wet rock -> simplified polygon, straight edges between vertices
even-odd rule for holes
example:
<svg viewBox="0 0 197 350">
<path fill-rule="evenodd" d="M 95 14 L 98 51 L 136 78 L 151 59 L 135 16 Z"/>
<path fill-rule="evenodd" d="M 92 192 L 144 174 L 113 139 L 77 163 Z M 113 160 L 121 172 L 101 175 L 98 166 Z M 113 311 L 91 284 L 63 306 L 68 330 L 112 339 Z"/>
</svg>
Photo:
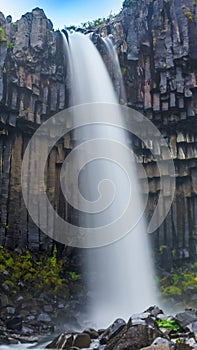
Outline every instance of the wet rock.
<svg viewBox="0 0 197 350">
<path fill-rule="evenodd" d="M 19 343 L 20 342 L 16 339 L 11 338 L 13 337 L 9 337 L 8 340 L 10 345 L 15 345 Z"/>
<path fill-rule="evenodd" d="M 175 319 L 178 324 L 184 329 L 190 324 L 196 321 L 197 321 L 197 312 L 194 310 L 186 310 L 186 311 L 176 314 Z"/>
<path fill-rule="evenodd" d="M 166 344 L 160 344 L 158 345 L 153 345 L 139 349 L 142 350 L 169 350 L 172 348 Z"/>
<path fill-rule="evenodd" d="M 106 347 L 105 350 L 136 350 L 150 345 L 154 340 L 156 338 L 161 335 L 161 332 L 157 329 L 143 325 L 139 324 L 141 325 L 126 327 L 116 336 L 110 341 L 109 342 Z"/>
<path fill-rule="evenodd" d="M 91 342 L 91 338 L 90 338 L 89 334 L 85 333 L 80 334 L 76 335 L 75 340 L 74 338 L 73 346 L 74 346 L 81 349 L 84 348 L 89 348 Z"/>
<path fill-rule="evenodd" d="M 126 323 L 123 319 L 118 319 L 105 331 L 104 332 L 99 339 L 101 344 L 105 344 L 111 339 L 114 337 L 125 327 Z"/>
<path fill-rule="evenodd" d="M 192 349 L 190 345 L 183 343 L 179 342 L 181 343 L 176 343 L 176 345 L 175 349 L 178 350 L 191 350 Z"/>
<path fill-rule="evenodd" d="M 41 322 L 46 323 L 51 322 L 51 318 L 47 313 L 43 313 L 39 315 L 37 319 L 38 322 Z"/>
<path fill-rule="evenodd" d="M 196 336 L 194 337 L 197 337 L 197 321 L 193 322 L 191 324 L 187 325 L 187 327 L 190 331 L 192 333 Z"/>
<path fill-rule="evenodd" d="M 44 310 L 46 313 L 50 313 L 53 312 L 53 306 L 51 305 L 44 305 Z"/>
<path fill-rule="evenodd" d="M 7 295 L 4 294 L 0 296 L 0 306 L 2 307 L 6 307 L 9 303 L 9 301 Z"/>
<path fill-rule="evenodd" d="M 25 336 L 33 335 L 35 331 L 34 329 L 29 327 L 29 326 L 23 324 L 22 328 L 21 333 Z"/>
<path fill-rule="evenodd" d="M 163 311 L 157 306 L 152 306 L 145 311 L 146 313 L 147 311 L 150 315 L 151 316 L 157 317 L 159 315 L 163 314 Z"/>
<path fill-rule="evenodd" d="M 154 346 L 158 345 L 157 346 L 165 344 L 166 345 L 170 348 L 174 346 L 174 343 L 170 341 L 167 339 L 160 337 L 159 337 L 155 339 L 151 345 Z"/>
<path fill-rule="evenodd" d="M 18 342 L 25 343 L 34 343 L 38 342 L 38 337 L 36 336 L 25 336 L 18 334 L 12 334 L 12 338 L 18 341 Z"/>
<path fill-rule="evenodd" d="M 24 297 L 22 296 L 18 296 L 16 300 L 16 302 L 20 302 L 19 303 L 23 301 L 24 299 Z"/>
<path fill-rule="evenodd" d="M 73 345 L 73 341 L 74 339 L 73 334 L 69 334 L 63 333 L 56 338 L 49 344 L 48 344 L 46 348 L 49 349 L 71 349 L 69 348 Z"/>
<path fill-rule="evenodd" d="M 92 340 L 93 339 L 97 339 L 99 336 L 99 332 L 94 329 L 90 328 L 85 330 L 84 329 L 84 333 L 90 334 L 89 335 Z"/>
<path fill-rule="evenodd" d="M 21 331 L 22 329 L 22 319 L 21 317 L 18 317 L 14 318 L 10 320 L 9 319 L 6 323 L 6 326 L 8 329 L 17 330 Z"/>
<path fill-rule="evenodd" d="M 7 305 L 6 310 L 7 314 L 10 315 L 14 315 L 16 310 L 14 307 L 8 306 Z"/>
</svg>

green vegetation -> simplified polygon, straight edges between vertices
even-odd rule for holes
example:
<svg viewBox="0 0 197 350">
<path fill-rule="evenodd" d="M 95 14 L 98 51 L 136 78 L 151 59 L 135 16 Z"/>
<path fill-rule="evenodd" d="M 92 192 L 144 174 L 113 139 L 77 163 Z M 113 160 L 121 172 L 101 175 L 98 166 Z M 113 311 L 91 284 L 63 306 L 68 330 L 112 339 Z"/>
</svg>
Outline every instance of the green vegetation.
<svg viewBox="0 0 197 350">
<path fill-rule="evenodd" d="M 79 277 L 78 273 L 77 275 L 76 272 L 71 271 L 70 273 L 69 271 L 69 274 L 72 280 L 77 280 Z"/>
<path fill-rule="evenodd" d="M 16 294 L 20 287 L 22 282 L 27 290 L 35 290 L 39 292 L 46 292 L 46 290 L 48 294 L 63 294 L 68 293 L 68 289 L 67 280 L 61 276 L 62 266 L 62 261 L 56 258 L 57 252 L 56 247 L 54 247 L 53 254 L 50 258 L 44 254 L 39 255 L 39 259 L 34 256 L 34 258 L 29 251 L 22 255 L 15 253 L 11 252 L 0 246 L 0 281 L 6 285 L 12 288 L 12 293 Z M 6 281 L 3 272 L 7 270 Z"/>
<path fill-rule="evenodd" d="M 82 26 L 78 26 L 72 25 L 68 27 L 65 27 L 65 29 L 69 31 L 86 30 L 93 30 L 97 27 L 103 24 L 105 24 L 107 23 L 115 17 L 115 15 L 114 15 L 110 13 L 110 14 L 107 18 L 103 17 L 104 18 L 98 18 L 92 21 L 85 22 L 80 25 Z"/>
<path fill-rule="evenodd" d="M 192 21 L 193 20 L 193 16 L 191 11 L 189 7 L 188 7 L 184 4 L 180 7 L 185 11 L 185 15 L 189 21 Z"/>
<path fill-rule="evenodd" d="M 157 323 L 160 328 L 163 328 L 175 331 L 175 332 L 180 330 L 180 327 L 174 319 L 170 319 L 172 320 L 157 320 Z"/>
<path fill-rule="evenodd" d="M 4 29 L 1 25 L 0 27 L 0 42 L 6 42 L 7 44 L 7 48 L 13 49 L 14 47 L 14 43 L 9 40 L 6 39 Z"/>
<path fill-rule="evenodd" d="M 14 48 L 14 43 L 10 42 L 9 44 L 9 48 L 12 49 Z"/>
<path fill-rule="evenodd" d="M 4 29 L 1 25 L 0 28 L 0 42 L 5 41 L 7 41 L 5 37 Z"/>
<path fill-rule="evenodd" d="M 15 22 L 13 24 L 14 31 L 17 32 L 18 28 L 18 24 L 19 23 Z"/>
<path fill-rule="evenodd" d="M 7 40 L 7 48 L 12 49 L 14 48 L 14 43 L 12 42 L 9 41 L 11 40 Z"/>
<path fill-rule="evenodd" d="M 188 265 L 188 266 L 174 270 L 171 271 L 171 274 L 164 277 L 160 279 L 161 291 L 163 297 L 166 298 L 172 297 L 181 301 L 185 301 L 185 302 L 190 304 L 191 302 L 191 295 L 190 293 L 194 294 L 197 293 L 197 275 L 196 266 L 197 265 L 193 264 Z M 195 301 L 194 301 L 192 306 L 196 307 L 197 305 L 197 300 Z"/>
</svg>

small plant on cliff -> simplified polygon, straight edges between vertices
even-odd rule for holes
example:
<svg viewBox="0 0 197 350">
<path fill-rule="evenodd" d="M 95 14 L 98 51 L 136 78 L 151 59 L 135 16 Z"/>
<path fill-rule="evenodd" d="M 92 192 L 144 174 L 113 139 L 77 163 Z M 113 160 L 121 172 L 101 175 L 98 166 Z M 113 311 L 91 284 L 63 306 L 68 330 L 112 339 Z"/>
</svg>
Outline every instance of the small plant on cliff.
<svg viewBox="0 0 197 350">
<path fill-rule="evenodd" d="M 18 24 L 19 23 L 15 22 L 13 24 L 14 31 L 17 32 L 18 28 Z"/>
<path fill-rule="evenodd" d="M 7 41 L 5 37 L 4 29 L 1 25 L 0 28 L 0 42 L 5 41 Z"/>
<path fill-rule="evenodd" d="M 79 276 L 76 272 L 72 271 L 70 272 L 69 273 L 69 274 L 72 280 L 74 280 L 74 281 L 78 279 L 79 277 Z"/>
<path fill-rule="evenodd" d="M 193 16 L 189 7 L 188 7 L 184 4 L 180 7 L 185 11 L 185 15 L 189 21 L 192 21 L 193 20 Z"/>
</svg>

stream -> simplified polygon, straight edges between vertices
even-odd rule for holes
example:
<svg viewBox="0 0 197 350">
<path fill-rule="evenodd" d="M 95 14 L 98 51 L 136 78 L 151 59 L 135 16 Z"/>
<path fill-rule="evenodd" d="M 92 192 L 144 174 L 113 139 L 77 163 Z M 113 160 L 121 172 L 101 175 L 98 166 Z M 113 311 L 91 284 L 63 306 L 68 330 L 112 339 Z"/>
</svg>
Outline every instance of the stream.
<svg viewBox="0 0 197 350">
<path fill-rule="evenodd" d="M 45 349 L 45 348 L 49 342 L 50 341 L 48 341 L 43 343 L 37 344 L 39 343 L 33 343 L 21 344 L 21 343 L 13 345 L 0 345 L 0 350 L 20 350 L 33 349 L 37 350 L 41 349 Z"/>
</svg>

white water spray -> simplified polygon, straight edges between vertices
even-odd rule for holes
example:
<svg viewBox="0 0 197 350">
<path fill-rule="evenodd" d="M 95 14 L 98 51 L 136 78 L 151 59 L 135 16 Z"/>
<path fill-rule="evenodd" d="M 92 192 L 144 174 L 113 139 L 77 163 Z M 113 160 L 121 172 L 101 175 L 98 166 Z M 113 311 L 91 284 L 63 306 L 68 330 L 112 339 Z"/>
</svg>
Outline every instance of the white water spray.
<svg viewBox="0 0 197 350">
<path fill-rule="evenodd" d="M 146 232 L 145 219 L 141 219 L 132 231 L 123 238 L 105 247 L 88 249 L 85 252 L 85 272 L 91 297 L 89 308 L 89 317 L 92 324 L 101 327 L 108 326 L 115 318 L 122 317 L 126 319 L 134 312 L 139 312 L 157 302 L 151 253 Z M 77 105 L 87 103 L 108 103 L 117 104 L 117 98 L 107 70 L 98 51 L 89 38 L 79 33 L 69 35 L 69 54 L 71 81 L 71 105 Z M 103 210 L 99 214 L 91 215 L 85 214 L 78 221 L 85 226 L 92 227 L 107 225 L 121 214 L 128 199 L 129 194 L 128 175 L 117 165 L 107 159 L 89 163 L 81 174 L 79 185 L 81 193 L 90 201 L 97 201 L 99 194 L 99 185 L 103 179 L 111 179 L 115 192 L 114 199 L 110 203 L 108 210 Z M 78 142 L 94 139 L 110 139 L 117 143 L 126 144 L 126 133 L 118 128 L 111 126 L 92 125 L 78 131 Z M 131 212 L 131 221 L 141 211 L 140 197 L 137 190 L 138 186 L 135 166 L 128 154 L 119 154 L 130 165 L 132 176 L 132 194 L 133 208 Z M 117 112 L 117 118 L 121 118 L 121 114 Z M 92 110 L 92 118 L 96 111 Z M 111 192 L 104 193 L 108 196 Z M 73 116 L 77 119 L 81 116 Z M 91 147 L 88 152 L 92 152 Z"/>
</svg>

